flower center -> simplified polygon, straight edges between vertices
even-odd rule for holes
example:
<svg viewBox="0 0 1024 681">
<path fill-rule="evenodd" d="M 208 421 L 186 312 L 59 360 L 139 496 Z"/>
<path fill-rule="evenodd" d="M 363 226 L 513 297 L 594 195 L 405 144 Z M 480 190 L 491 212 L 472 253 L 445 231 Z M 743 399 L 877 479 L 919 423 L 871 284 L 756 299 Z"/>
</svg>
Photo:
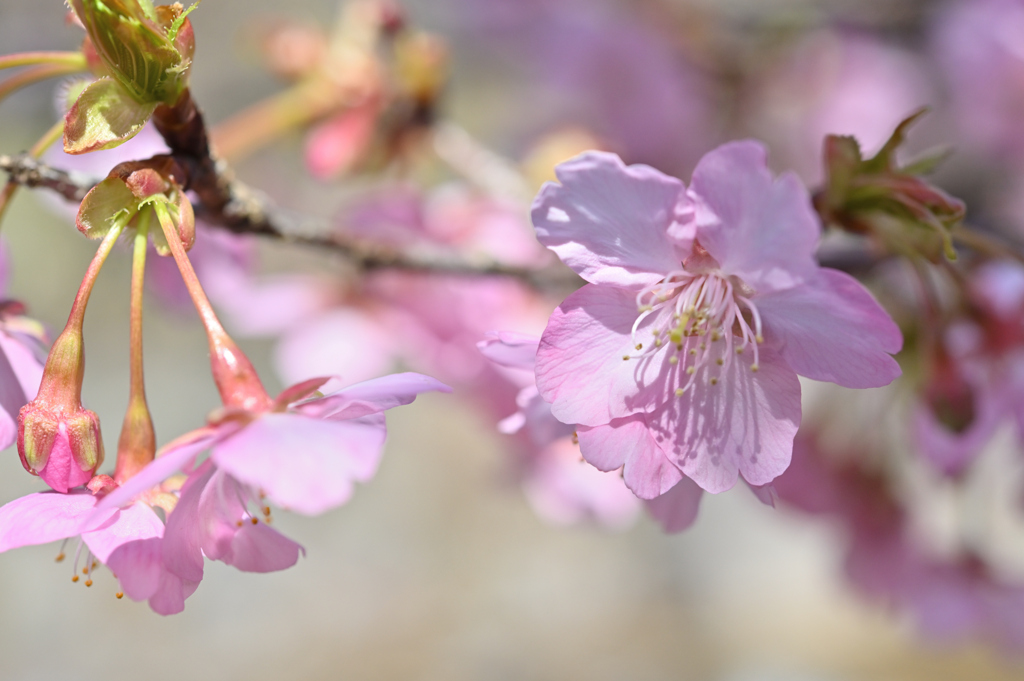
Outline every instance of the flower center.
<svg viewBox="0 0 1024 681">
<path fill-rule="evenodd" d="M 756 372 L 759 368 L 759 344 L 763 342 L 761 319 L 757 308 L 748 296 L 752 293 L 742 281 L 714 273 L 694 274 L 681 269 L 670 273 L 662 280 L 641 290 L 635 297 L 639 314 L 633 325 L 631 335 L 634 348 L 640 354 L 623 356 L 624 360 L 647 358 L 661 351 L 671 352 L 668 362 L 688 377 L 683 385 L 675 389 L 675 395 L 680 396 L 693 386 L 701 369 L 712 364 L 724 371 L 733 360 L 748 354 L 753 355 L 750 370 Z M 718 384 L 718 376 L 709 376 L 709 385 Z M 649 341 L 641 337 L 648 334 L 652 337 Z M 650 317 L 655 321 L 643 326 Z"/>
</svg>

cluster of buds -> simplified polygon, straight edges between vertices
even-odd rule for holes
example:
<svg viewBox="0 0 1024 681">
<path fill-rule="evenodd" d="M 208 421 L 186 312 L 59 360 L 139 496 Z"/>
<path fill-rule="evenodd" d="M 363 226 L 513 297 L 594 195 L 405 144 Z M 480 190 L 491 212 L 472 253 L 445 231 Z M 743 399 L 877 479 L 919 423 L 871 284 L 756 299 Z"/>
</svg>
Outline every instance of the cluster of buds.
<svg viewBox="0 0 1024 681">
<path fill-rule="evenodd" d="M 900 165 L 897 154 L 904 142 L 908 128 L 926 112 L 920 111 L 901 122 L 889 139 L 874 157 L 864 159 L 858 142 L 854 137 L 831 135 L 825 139 L 824 158 L 827 180 L 825 186 L 814 197 L 815 208 L 826 224 L 851 233 L 870 236 L 884 252 L 908 257 L 919 256 L 936 263 L 940 258 L 957 259 L 952 237 L 965 217 L 965 204 L 920 177 L 933 170 L 943 158 L 944 154 L 933 154 L 910 165 Z"/>
</svg>

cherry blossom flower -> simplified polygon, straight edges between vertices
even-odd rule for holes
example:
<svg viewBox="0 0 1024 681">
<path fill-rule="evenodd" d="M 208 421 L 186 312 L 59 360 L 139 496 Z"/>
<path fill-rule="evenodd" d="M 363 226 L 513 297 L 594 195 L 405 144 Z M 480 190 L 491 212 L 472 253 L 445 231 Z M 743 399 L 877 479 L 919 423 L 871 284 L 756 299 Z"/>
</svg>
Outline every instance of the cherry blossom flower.
<svg viewBox="0 0 1024 681">
<path fill-rule="evenodd" d="M 493 332 L 478 344 L 482 353 L 495 364 L 505 369 L 508 380 L 515 382 L 520 388 L 517 398 L 518 411 L 500 422 L 498 430 L 509 435 L 515 435 L 521 460 L 520 471 L 523 489 L 534 510 L 544 519 L 556 524 L 572 524 L 587 519 L 593 519 L 609 527 L 623 527 L 631 523 L 639 510 L 640 502 L 624 485 L 618 471 L 602 472 L 582 460 L 572 426 L 557 421 L 551 414 L 550 406 L 539 397 L 533 368 L 540 338 L 507 332 Z"/>
<path fill-rule="evenodd" d="M 740 476 L 754 486 L 766 485 L 787 468 L 801 414 L 798 375 L 856 388 L 886 385 L 901 373 L 890 354 L 899 351 L 903 339 L 897 327 L 862 285 L 844 273 L 818 266 L 813 257 L 821 231 L 805 189 L 792 173 L 773 180 L 762 145 L 750 140 L 726 144 L 700 160 L 688 192 L 682 182 L 645 166 L 625 166 L 616 155 L 591 151 L 557 167 L 560 184 L 547 183 L 534 202 L 533 217 L 539 239 L 589 283 L 565 300 L 550 318 L 537 355 L 537 386 L 559 421 L 576 424 L 583 457 L 603 471 L 623 467 L 626 485 L 641 498 L 657 498 L 686 476 L 713 494 L 731 488 Z"/>
<path fill-rule="evenodd" d="M 241 500 L 262 499 L 262 495 L 282 508 L 313 516 L 349 501 L 355 482 L 366 482 L 375 475 L 386 434 L 384 410 L 412 402 L 419 393 L 430 391 L 450 392 L 450 388 L 430 377 L 406 372 L 356 384 L 326 396 L 315 394 L 329 379 L 314 379 L 285 389 L 272 404 L 250 408 L 226 408 L 211 415 L 211 424 L 178 439 L 191 445 L 164 448 L 166 452 L 104 499 L 101 508 L 116 506 L 155 486 L 178 470 L 190 466 L 200 451 L 210 447 L 213 464 L 236 482 L 249 488 Z M 206 475 L 206 469 L 199 468 L 192 475 Z"/>
<path fill-rule="evenodd" d="M 79 537 L 88 550 L 85 558 L 86 586 L 91 585 L 93 558 L 109 567 L 119 580 L 123 593 L 138 601 L 148 600 L 151 608 L 159 614 L 167 615 L 179 612 L 184 608 L 184 600 L 196 590 L 199 581 L 185 581 L 165 568 L 164 561 L 164 524 L 149 504 L 143 501 L 133 501 L 122 508 L 97 508 L 101 498 L 83 487 L 64 493 L 52 491 L 30 494 L 0 507 L 0 552 L 24 546 L 42 544 Z M 73 580 L 78 581 L 78 561 L 76 556 Z"/>
</svg>

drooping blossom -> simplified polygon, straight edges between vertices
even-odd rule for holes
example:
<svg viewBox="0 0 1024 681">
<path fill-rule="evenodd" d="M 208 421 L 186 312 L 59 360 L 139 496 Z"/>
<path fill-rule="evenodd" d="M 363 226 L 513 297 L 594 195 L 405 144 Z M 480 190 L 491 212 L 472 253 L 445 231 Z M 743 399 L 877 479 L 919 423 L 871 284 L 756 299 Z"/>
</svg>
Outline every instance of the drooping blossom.
<svg viewBox="0 0 1024 681">
<path fill-rule="evenodd" d="M 1024 268 L 1012 261 L 991 261 L 973 272 L 967 286 L 965 310 L 942 329 L 926 366 L 926 377 L 919 400 L 913 412 L 913 429 L 918 449 L 925 458 L 947 475 L 962 474 L 993 436 L 999 426 L 1009 420 L 1015 423 L 1019 438 L 1024 440 L 1024 345 Z"/>
<path fill-rule="evenodd" d="M 316 393 L 329 379 L 313 379 L 284 390 L 271 404 L 250 409 L 225 408 L 211 415 L 210 425 L 192 433 L 188 438 L 198 446 L 172 448 L 104 499 L 102 507 L 117 506 L 193 463 L 198 452 L 209 447 L 213 465 L 249 491 L 239 500 L 267 499 L 282 508 L 313 516 L 349 501 L 355 482 L 366 482 L 375 474 L 386 435 L 384 410 L 412 402 L 419 393 L 431 391 L 451 392 L 449 387 L 429 377 L 406 372 L 356 384 L 326 396 Z M 193 478 L 207 475 L 208 469 L 200 467 L 192 473 Z"/>
<path fill-rule="evenodd" d="M 508 332 L 495 332 L 479 343 L 480 351 L 495 364 L 505 369 L 505 375 L 520 388 L 517 398 L 518 411 L 500 422 L 499 431 L 516 437 L 522 487 L 533 508 L 541 517 L 555 524 L 570 524 L 591 518 L 609 527 L 624 527 L 635 518 L 640 502 L 625 486 L 618 471 L 602 472 L 582 460 L 572 426 L 561 423 L 551 415 L 550 406 L 540 398 L 536 385 L 534 367 L 539 338 Z"/>
<path fill-rule="evenodd" d="M 867 34 L 846 31 L 822 30 L 807 35 L 788 48 L 754 78 L 744 100 L 744 126 L 771 147 L 775 162 L 796 170 L 805 181 L 814 186 L 822 182 L 822 145 L 826 135 L 853 135 L 869 158 L 887 140 L 896 123 L 935 100 L 925 64 L 912 53 Z"/>
<path fill-rule="evenodd" d="M 886 385 L 900 373 L 891 355 L 903 345 L 898 328 L 862 285 L 845 273 L 817 266 L 814 256 L 821 230 L 804 187 L 792 173 L 774 179 L 767 168 L 765 149 L 754 141 L 725 144 L 700 160 L 688 191 L 681 182 L 646 166 L 626 166 L 613 154 L 590 152 L 558 166 L 559 184 L 547 183 L 534 202 L 533 217 L 539 239 L 589 283 L 565 300 L 550 318 L 537 355 L 537 386 L 559 421 L 576 424 L 583 457 L 603 471 L 623 467 L 626 485 L 641 498 L 651 499 L 666 492 L 686 476 L 713 494 L 731 488 L 740 476 L 754 487 L 768 484 L 788 466 L 801 413 L 798 375 L 857 388 Z"/>
<path fill-rule="evenodd" d="M 783 504 L 811 514 L 839 520 L 848 537 L 845 562 L 845 572 L 852 585 L 865 596 L 910 614 L 918 631 L 936 643 L 958 643 L 973 639 L 989 642 L 1010 653 L 1024 652 L 1024 585 L 1000 576 L 982 556 L 965 547 L 952 553 L 931 547 L 913 523 L 911 508 L 890 472 L 859 442 L 857 450 L 845 454 L 823 450 L 818 432 L 801 432 L 796 441 L 792 466 L 774 483 Z"/>
<path fill-rule="evenodd" d="M 184 600 L 196 590 L 199 582 L 183 580 L 166 568 L 164 561 L 164 524 L 154 511 L 152 505 L 166 504 L 155 491 L 144 496 L 145 500 L 134 500 L 121 508 L 98 508 L 101 497 L 89 489 L 77 488 L 66 493 L 52 491 L 30 494 L 0 507 L 0 552 L 24 546 L 42 544 L 79 537 L 87 549 L 83 564 L 87 579 L 85 585 L 90 586 L 94 559 L 107 566 L 116 575 L 124 594 L 136 601 L 147 600 L 154 611 L 163 615 L 174 614 L 184 609 Z M 78 546 L 73 568 L 77 572 L 82 549 Z"/>
</svg>

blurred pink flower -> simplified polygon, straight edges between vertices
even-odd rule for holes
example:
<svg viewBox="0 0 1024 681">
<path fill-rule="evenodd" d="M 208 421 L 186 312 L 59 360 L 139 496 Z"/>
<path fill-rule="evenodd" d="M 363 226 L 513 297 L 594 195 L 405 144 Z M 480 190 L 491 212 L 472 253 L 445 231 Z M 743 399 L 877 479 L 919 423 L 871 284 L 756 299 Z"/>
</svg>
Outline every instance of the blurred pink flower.
<svg viewBox="0 0 1024 681">
<path fill-rule="evenodd" d="M 1019 162 L 1024 159 L 1024 134 L 1019 123 L 1024 116 L 1024 5 L 1017 0 L 969 0 L 949 3 L 938 13 L 932 32 L 933 51 L 946 79 L 953 110 L 962 136 L 969 144 L 967 150 L 1006 160 Z"/>
<path fill-rule="evenodd" d="M 540 338 L 507 332 L 493 332 L 478 344 L 483 355 L 506 371 L 507 380 L 516 384 L 520 389 L 516 400 L 519 410 L 499 423 L 500 432 L 516 436 L 520 460 L 521 484 L 534 510 L 544 519 L 556 524 L 571 524 L 590 519 L 610 527 L 624 527 L 631 523 L 639 510 L 640 502 L 624 485 L 619 471 L 603 472 L 586 463 L 582 458 L 574 437 L 574 427 L 557 421 L 551 414 L 550 406 L 539 397 L 533 368 Z"/>
<path fill-rule="evenodd" d="M 37 394 L 41 381 L 46 355 L 46 334 L 41 324 L 24 316 L 24 307 L 21 303 L 5 298 L 6 293 L 7 261 L 5 252 L 0 251 L 0 449 L 7 448 L 15 442 L 18 432 L 18 413 Z"/>
<path fill-rule="evenodd" d="M 924 457 L 946 474 L 958 475 L 968 467 L 1006 419 L 1015 419 L 1019 438 L 1024 439 L 1024 267 L 1012 261 L 991 261 L 972 274 L 969 284 L 968 312 L 947 327 L 932 354 L 920 402 L 915 406 L 913 425 L 918 447 Z"/>
<path fill-rule="evenodd" d="M 802 433 L 795 440 L 792 466 L 774 482 L 781 501 L 806 512 L 838 519 L 850 535 L 844 569 L 853 585 L 866 596 L 910 612 L 919 631 L 934 641 L 948 643 L 974 638 L 984 640 L 1016 654 L 1024 651 L 1024 585 L 1010 583 L 996 576 L 981 558 L 968 551 L 947 559 L 930 553 L 913 530 L 902 500 L 893 492 L 892 483 L 881 473 L 870 472 L 865 465 L 870 453 L 858 450 L 843 460 L 821 451 L 814 432 Z"/>
<path fill-rule="evenodd" d="M 164 564 L 164 524 L 150 506 L 142 501 L 133 501 L 121 508 L 98 509 L 99 498 L 86 489 L 77 489 L 65 494 L 51 491 L 31 494 L 11 502 L 0 508 L 0 552 L 24 546 L 42 544 L 80 536 L 82 541 L 88 548 L 85 564 L 90 575 L 93 556 L 116 574 L 124 593 L 134 600 L 147 600 L 154 611 L 165 616 L 183 611 L 185 599 L 195 591 L 199 581 L 185 581 L 169 571 Z"/>
<path fill-rule="evenodd" d="M 766 68 L 747 96 L 745 111 L 747 129 L 768 143 L 777 162 L 783 167 L 795 169 L 807 183 L 817 186 L 823 179 L 823 141 L 827 134 L 851 135 L 857 138 L 868 157 L 879 149 L 899 122 L 920 107 L 933 103 L 932 89 L 923 62 L 912 53 L 865 34 L 835 31 L 819 31 L 806 36 L 784 53 L 779 60 Z"/>
<path fill-rule="evenodd" d="M 501 61 L 504 87 L 489 96 L 508 97 L 502 104 L 513 113 L 504 123 L 518 137 L 531 139 L 556 128 L 585 127 L 631 162 L 644 162 L 677 172 L 688 172 L 701 154 L 713 147 L 717 132 L 714 82 L 704 74 L 682 38 L 687 32 L 672 24 L 672 13 L 645 12 L 620 3 L 595 0 L 526 1 L 522 0 L 460 0 L 457 16 L 467 29 L 466 39 L 482 57 Z"/>
<path fill-rule="evenodd" d="M 627 166 L 615 155 L 591 151 L 557 167 L 560 184 L 546 183 L 535 201 L 533 216 L 539 239 L 589 283 L 565 300 L 550 318 L 537 355 L 537 386 L 559 421 L 576 424 L 583 457 L 603 471 L 623 467 L 626 485 L 641 498 L 652 499 L 668 491 L 686 476 L 713 494 L 731 488 L 740 475 L 751 485 L 765 485 L 787 468 L 800 417 L 800 387 L 796 374 L 858 388 L 886 385 L 901 373 L 891 354 L 901 349 L 902 335 L 887 314 L 857 281 L 842 272 L 819 267 L 813 258 L 821 232 L 806 190 L 792 173 L 774 180 L 767 168 L 764 148 L 752 141 L 726 144 L 700 160 L 688 193 L 682 182 L 645 166 Z"/>
</svg>

